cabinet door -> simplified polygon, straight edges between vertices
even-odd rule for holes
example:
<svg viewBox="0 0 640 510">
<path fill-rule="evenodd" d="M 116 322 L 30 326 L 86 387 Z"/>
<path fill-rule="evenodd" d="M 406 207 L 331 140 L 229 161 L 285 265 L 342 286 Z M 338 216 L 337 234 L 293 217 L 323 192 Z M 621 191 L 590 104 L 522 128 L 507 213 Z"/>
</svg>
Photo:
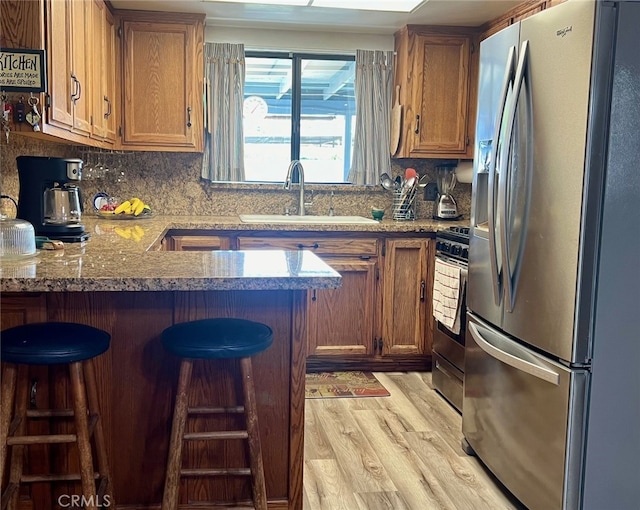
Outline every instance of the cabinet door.
<svg viewBox="0 0 640 510">
<path fill-rule="evenodd" d="M 84 2 L 80 0 L 51 0 L 47 3 L 48 9 L 47 31 L 50 105 L 47 122 L 52 125 L 77 132 L 88 136 L 91 131 L 91 85 L 89 77 L 91 67 L 87 65 L 91 56 L 91 42 L 88 37 L 91 18 L 92 2 Z"/>
<path fill-rule="evenodd" d="M 115 54 L 115 28 L 113 16 L 102 0 L 93 0 L 91 13 L 92 17 L 92 40 L 94 57 L 91 63 L 92 89 L 92 129 L 91 136 L 97 140 L 115 142 L 115 114 L 114 105 L 116 85 Z"/>
<path fill-rule="evenodd" d="M 223 250 L 230 250 L 230 239 L 226 237 L 216 236 L 170 236 L 171 244 L 168 250 L 175 251 L 200 251 Z"/>
<path fill-rule="evenodd" d="M 383 344 L 382 353 L 388 355 L 430 354 L 432 333 L 431 317 L 432 261 L 433 256 L 432 239 L 408 239 L 406 240 L 387 240 L 383 287 L 383 314 L 382 318 Z"/>
<path fill-rule="evenodd" d="M 308 356 L 330 356 L 367 355 L 372 354 L 375 330 L 376 288 L 376 277 L 377 263 L 376 259 L 363 260 L 354 258 L 325 258 L 324 260 L 334 269 L 339 272 L 342 278 L 341 287 L 336 289 L 311 290 L 308 294 Z"/>
<path fill-rule="evenodd" d="M 73 125 L 74 131 L 90 136 L 91 130 L 92 95 L 91 70 L 91 62 L 94 57 L 91 38 L 92 24 L 91 10 L 93 2 L 86 2 L 82 0 L 71 0 L 71 31 L 66 33 L 71 36 L 72 68 L 72 83 Z"/>
<path fill-rule="evenodd" d="M 140 145 L 149 150 L 172 147 L 189 148 L 202 151 L 202 76 L 203 72 L 202 43 L 196 45 L 196 23 L 124 21 L 123 78 L 123 115 L 122 124 L 123 132 L 122 145 Z"/>
<path fill-rule="evenodd" d="M 411 119 L 415 124 L 411 156 L 427 153 L 432 154 L 444 153 L 453 154 L 466 154 L 468 141 L 467 132 L 467 124 L 469 93 L 470 38 L 465 36 L 434 36 L 416 35 L 414 62 L 415 82 L 412 101 L 416 108 L 416 119 Z"/>
<path fill-rule="evenodd" d="M 72 46 L 67 38 L 72 36 L 71 25 L 71 13 L 72 5 L 70 0 L 49 0 L 47 4 L 48 22 L 47 38 L 48 60 L 48 86 L 50 98 L 50 106 L 47 110 L 48 114 L 47 122 L 51 125 L 71 130 L 73 126 L 73 105 L 71 97 L 75 87 L 71 77 L 72 73 Z"/>
</svg>

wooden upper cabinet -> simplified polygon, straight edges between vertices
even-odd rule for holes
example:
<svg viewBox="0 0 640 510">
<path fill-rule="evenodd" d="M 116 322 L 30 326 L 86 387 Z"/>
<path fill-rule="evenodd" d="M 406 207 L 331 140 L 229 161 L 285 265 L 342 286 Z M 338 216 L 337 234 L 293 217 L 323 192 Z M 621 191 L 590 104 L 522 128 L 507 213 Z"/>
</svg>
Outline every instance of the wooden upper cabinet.
<svg viewBox="0 0 640 510">
<path fill-rule="evenodd" d="M 114 143 L 116 138 L 116 30 L 114 18 L 102 0 L 92 0 L 92 31 L 93 55 L 91 72 L 93 81 L 92 131 L 91 136 L 95 139 Z"/>
<path fill-rule="evenodd" d="M 413 26 L 409 25 L 396 34 L 396 85 L 400 86 L 401 103 L 404 109 L 400 145 L 395 157 L 428 158 L 462 158 L 473 157 L 473 138 L 475 102 L 475 74 L 472 59 L 475 49 L 473 33 L 460 33 L 461 29 L 452 27 L 448 30 L 444 28 Z"/>
<path fill-rule="evenodd" d="M 387 240 L 384 272 L 382 326 L 382 353 L 388 355 L 414 355 L 431 353 L 432 335 L 431 305 L 433 280 L 432 262 L 433 256 L 433 240 L 425 239 L 398 239 L 396 240 Z"/>
<path fill-rule="evenodd" d="M 203 61 L 203 16 L 156 13 L 149 19 L 149 13 L 138 14 L 119 11 L 122 18 L 122 67 L 123 71 L 122 98 L 122 146 L 127 149 L 179 151 L 203 151 L 203 104 L 202 99 L 204 66 Z"/>
<path fill-rule="evenodd" d="M 49 124 L 86 136 L 91 133 L 91 115 L 92 103 L 91 64 L 93 42 L 90 37 L 92 20 L 91 11 L 93 2 L 86 2 L 82 0 L 47 0 L 47 37 L 50 105 L 47 120 Z"/>
</svg>

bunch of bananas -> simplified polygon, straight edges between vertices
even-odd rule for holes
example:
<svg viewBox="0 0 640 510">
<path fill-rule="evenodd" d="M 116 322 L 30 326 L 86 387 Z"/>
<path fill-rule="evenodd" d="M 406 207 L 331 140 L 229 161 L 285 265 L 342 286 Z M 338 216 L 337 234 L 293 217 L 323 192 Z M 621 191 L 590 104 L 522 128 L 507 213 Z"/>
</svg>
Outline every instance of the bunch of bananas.
<svg viewBox="0 0 640 510">
<path fill-rule="evenodd" d="M 129 200 L 124 201 L 115 208 L 114 214 L 124 214 L 138 216 L 142 214 L 150 214 L 151 210 L 150 206 L 138 198 L 134 197 Z"/>
</svg>

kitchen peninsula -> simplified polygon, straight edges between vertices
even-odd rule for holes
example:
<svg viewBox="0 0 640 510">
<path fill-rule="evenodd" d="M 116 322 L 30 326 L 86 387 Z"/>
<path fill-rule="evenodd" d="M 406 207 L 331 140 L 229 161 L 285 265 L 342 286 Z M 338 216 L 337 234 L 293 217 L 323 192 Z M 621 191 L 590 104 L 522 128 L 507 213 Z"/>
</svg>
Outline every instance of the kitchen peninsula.
<svg viewBox="0 0 640 510">
<path fill-rule="evenodd" d="M 274 331 L 274 345 L 253 359 L 269 507 L 276 509 L 302 509 L 302 484 L 305 350 L 304 346 L 306 290 L 312 288 L 334 288 L 340 286 L 340 275 L 312 253 L 275 250 L 266 252 L 234 251 L 181 253 L 152 250 L 163 234 L 167 220 L 109 221 L 87 219 L 87 226 L 93 237 L 86 243 L 66 244 L 64 251 L 40 251 L 36 257 L 18 262 L 2 262 L 1 275 L 2 307 L 2 329 L 28 322 L 65 321 L 85 323 L 108 331 L 112 337 L 110 349 L 97 359 L 101 404 L 117 507 L 134 508 L 160 508 L 173 401 L 177 379 L 178 360 L 163 352 L 159 337 L 163 329 L 175 323 L 210 317 L 239 317 L 267 323 Z M 221 399 L 235 396 L 240 382 L 230 374 L 228 360 L 208 365 L 195 373 L 197 394 Z M 211 443 L 206 449 L 197 441 L 187 447 L 185 465 L 213 466 L 217 458 L 243 465 L 242 441 L 233 446 Z M 182 499 L 211 500 L 225 492 L 224 483 L 233 489 L 240 480 L 193 480 L 183 484 Z M 36 398 L 38 407 L 46 408 L 59 391 L 46 367 L 39 367 L 32 376 L 38 380 Z M 32 491 L 32 508 L 47 508 L 41 487 Z M 122 233 L 142 232 L 126 239 Z M 248 485 L 239 489 L 250 495 Z"/>
</svg>

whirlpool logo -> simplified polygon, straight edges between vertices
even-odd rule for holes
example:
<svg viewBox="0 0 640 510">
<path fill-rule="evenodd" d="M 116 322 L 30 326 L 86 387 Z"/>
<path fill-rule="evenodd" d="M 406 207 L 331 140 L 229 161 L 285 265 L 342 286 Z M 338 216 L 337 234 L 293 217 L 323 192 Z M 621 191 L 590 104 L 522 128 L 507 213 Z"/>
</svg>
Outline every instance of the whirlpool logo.
<svg viewBox="0 0 640 510">
<path fill-rule="evenodd" d="M 572 26 L 568 26 L 566 27 L 565 27 L 556 31 L 556 35 L 559 37 L 565 37 L 568 33 L 572 32 Z"/>
</svg>

